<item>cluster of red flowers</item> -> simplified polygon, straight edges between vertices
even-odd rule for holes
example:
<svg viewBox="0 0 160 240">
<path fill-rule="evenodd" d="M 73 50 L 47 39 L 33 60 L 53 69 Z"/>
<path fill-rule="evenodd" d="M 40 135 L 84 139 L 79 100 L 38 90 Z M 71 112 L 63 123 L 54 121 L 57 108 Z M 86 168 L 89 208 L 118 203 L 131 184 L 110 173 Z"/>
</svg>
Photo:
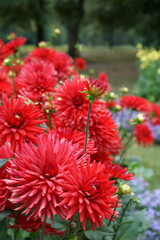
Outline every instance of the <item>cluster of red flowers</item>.
<svg viewBox="0 0 160 240">
<path fill-rule="evenodd" d="M 155 126 L 160 124 L 160 106 L 156 103 L 151 103 L 144 98 L 138 96 L 130 95 L 125 95 L 116 100 L 108 101 L 106 105 L 107 109 L 108 109 L 112 112 L 116 111 L 117 112 L 119 111 L 121 114 L 121 121 L 123 118 L 123 114 L 125 118 L 125 110 L 129 111 L 129 120 L 128 124 L 131 123 L 131 125 L 134 121 L 134 130 L 133 135 L 135 136 L 137 143 L 141 145 L 148 146 L 152 145 L 155 141 L 153 132 L 152 131 L 152 126 Z M 131 119 L 134 114 L 135 119 Z M 135 117 L 136 112 L 137 113 L 137 117 Z"/>
<path fill-rule="evenodd" d="M 70 219 L 76 214 L 80 214 L 80 220 L 84 230 L 86 227 L 86 221 L 89 220 L 92 228 L 102 226 L 104 218 L 109 220 L 117 215 L 114 209 L 118 202 L 117 193 L 117 188 L 115 184 L 118 179 L 129 180 L 134 176 L 126 170 L 128 169 L 115 164 L 111 156 L 117 155 L 123 146 L 121 140 L 117 127 L 110 113 L 106 108 L 104 100 L 100 100 L 98 97 L 103 95 L 109 88 L 108 79 L 105 73 L 101 73 L 97 80 L 90 78 L 84 78 L 77 73 L 76 68 L 84 69 L 85 62 L 76 58 L 76 67 L 74 67 L 72 59 L 65 53 L 60 53 L 53 49 L 45 48 L 36 48 L 23 60 L 23 64 L 16 73 L 15 68 L 10 69 L 10 66 L 3 66 L 5 62 L 6 57 L 13 56 L 18 47 L 24 44 L 26 40 L 23 38 L 17 38 L 6 44 L 1 43 L 2 47 L 0 51 L 1 60 L 0 71 L 0 96 L 2 99 L 0 107 L 0 158 L 11 158 L 0 170 L 0 212 L 9 206 L 14 211 L 18 211 L 19 215 L 14 226 L 30 231 L 34 231 L 38 228 L 42 228 L 42 224 L 47 219 L 51 219 L 54 223 L 54 215 L 58 214 L 63 219 Z M 85 137 L 85 130 L 90 102 L 88 95 L 93 98 L 91 112 L 89 122 L 89 132 L 87 140 L 87 149 L 84 155 Z M 8 76 L 11 69 L 15 74 L 16 93 L 15 98 L 11 97 L 13 91 L 11 83 Z M 62 235 L 63 233 L 56 230 L 47 223 L 45 233 Z M 6 88 L 1 82 L 10 84 L 10 88 Z"/>
</svg>

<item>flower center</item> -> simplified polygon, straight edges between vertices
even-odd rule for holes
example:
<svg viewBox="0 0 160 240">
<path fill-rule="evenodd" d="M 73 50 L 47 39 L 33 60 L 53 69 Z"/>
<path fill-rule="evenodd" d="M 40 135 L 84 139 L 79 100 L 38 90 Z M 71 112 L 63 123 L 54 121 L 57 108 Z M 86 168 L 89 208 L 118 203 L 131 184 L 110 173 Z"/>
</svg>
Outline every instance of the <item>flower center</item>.
<svg viewBox="0 0 160 240">
<path fill-rule="evenodd" d="M 97 197 L 95 196 L 99 193 L 100 189 L 100 186 L 98 182 L 97 181 L 95 182 L 91 182 L 86 185 L 84 190 L 85 194 L 85 196 L 86 194 L 88 198 L 92 198 Z"/>
<path fill-rule="evenodd" d="M 19 127 L 21 125 L 23 121 L 22 117 L 18 114 L 15 114 L 11 116 L 9 120 L 10 124 L 14 127 Z"/>
<path fill-rule="evenodd" d="M 76 96 L 73 100 L 74 105 L 77 106 L 81 106 L 83 103 L 84 99 L 81 95 L 77 95 L 79 96 Z"/>
<path fill-rule="evenodd" d="M 54 166 L 46 166 L 44 170 L 44 173 L 45 177 L 50 178 L 54 177 L 54 175 L 55 177 L 58 171 L 58 167 L 56 166 L 52 167 Z"/>
</svg>

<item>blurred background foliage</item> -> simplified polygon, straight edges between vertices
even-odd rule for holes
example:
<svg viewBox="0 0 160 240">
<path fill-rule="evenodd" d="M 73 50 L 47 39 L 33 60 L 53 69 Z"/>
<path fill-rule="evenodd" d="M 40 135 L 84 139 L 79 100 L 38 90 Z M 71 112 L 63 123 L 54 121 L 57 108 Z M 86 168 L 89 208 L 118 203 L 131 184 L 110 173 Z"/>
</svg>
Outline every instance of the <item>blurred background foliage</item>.
<svg viewBox="0 0 160 240">
<path fill-rule="evenodd" d="M 13 31 L 28 38 L 28 44 L 34 44 L 44 40 L 51 42 L 53 42 L 53 30 L 56 26 L 61 29 L 62 33 L 56 44 L 60 45 L 67 43 L 69 46 L 69 54 L 74 57 L 75 51 L 74 45 L 78 42 L 87 45 L 99 45 L 103 46 L 124 45 L 128 44 L 135 45 L 138 41 L 148 46 L 151 45 L 158 48 L 160 44 L 160 30 L 159 26 L 160 18 L 160 1 L 158 0 L 107 0 L 44 0 L 0 0 L 0 37 L 3 38 L 11 31 Z"/>
</svg>

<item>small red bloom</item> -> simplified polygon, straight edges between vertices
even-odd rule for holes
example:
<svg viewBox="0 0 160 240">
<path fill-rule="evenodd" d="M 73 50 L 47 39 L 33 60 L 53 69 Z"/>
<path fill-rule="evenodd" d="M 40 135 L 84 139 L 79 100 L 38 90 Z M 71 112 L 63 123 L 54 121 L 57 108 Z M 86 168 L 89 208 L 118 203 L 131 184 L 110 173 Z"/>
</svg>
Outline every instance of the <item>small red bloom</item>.
<svg viewBox="0 0 160 240">
<path fill-rule="evenodd" d="M 3 97 L 3 105 L 0 106 L 0 146 L 7 142 L 11 144 L 12 151 L 13 149 L 14 151 L 18 145 L 22 149 L 24 140 L 28 140 L 34 142 L 36 145 L 36 141 L 35 136 L 40 133 L 42 133 L 44 129 L 36 126 L 44 122 L 44 120 L 36 120 L 41 117 L 42 114 L 32 105 L 27 105 L 20 99 L 11 99 L 11 103 L 5 94 Z"/>
<path fill-rule="evenodd" d="M 113 209 L 117 201 L 116 197 L 114 195 L 116 192 L 116 187 L 113 187 L 114 181 L 109 181 L 108 176 L 104 172 L 105 167 L 100 163 L 93 162 L 92 164 L 88 161 L 86 165 L 82 164 L 77 168 L 71 168 L 69 174 L 64 174 L 65 180 L 64 184 L 62 183 L 63 189 L 64 187 L 64 192 L 62 196 L 64 200 L 59 204 L 60 206 L 67 205 L 68 209 L 67 219 L 69 219 L 78 212 L 80 213 L 80 220 L 82 223 L 84 231 L 85 230 L 87 217 L 89 220 L 93 231 L 94 229 L 94 223 L 97 227 L 102 226 L 103 222 L 103 218 L 110 219 L 113 214 Z"/>
<path fill-rule="evenodd" d="M 127 171 L 128 171 L 126 167 L 124 168 L 122 168 L 118 163 L 117 165 L 112 162 L 109 162 L 105 164 L 106 168 L 106 171 L 109 176 L 110 179 L 121 179 L 127 181 L 131 180 L 132 178 L 133 180 L 134 175 L 130 174 L 132 173 L 127 173 Z"/>
<path fill-rule="evenodd" d="M 132 108 L 134 110 L 145 112 L 151 111 L 150 110 L 150 106 L 149 102 L 145 99 L 141 97 L 132 95 L 128 96 L 127 94 L 126 96 L 122 96 L 120 99 L 120 104 L 121 102 L 122 107 L 128 108 Z"/>
<path fill-rule="evenodd" d="M 100 96 L 104 93 L 109 89 L 109 85 L 107 81 L 103 81 L 98 79 L 89 78 L 91 79 L 86 79 L 85 83 L 88 94 L 89 94 L 95 97 L 99 97 Z"/>
<path fill-rule="evenodd" d="M 61 172 L 60 168 L 65 172 L 69 171 L 69 169 L 72 165 L 77 163 L 77 148 L 74 144 L 74 147 L 71 142 L 69 143 L 64 139 L 59 140 L 58 137 L 53 134 L 49 134 L 46 138 L 46 134 L 37 136 L 37 147 L 31 143 L 25 143 L 22 152 L 17 153 L 15 159 L 11 163 L 12 168 L 7 171 L 12 175 L 11 179 L 5 182 L 10 185 L 9 189 L 13 192 L 9 200 L 13 203 L 18 203 L 19 207 L 18 206 L 17 210 L 23 210 L 24 214 L 28 215 L 28 219 L 32 218 L 36 219 L 42 218 L 43 223 L 47 217 L 47 219 L 51 218 L 53 222 L 53 215 L 59 214 L 61 218 L 64 218 L 66 210 L 65 209 L 66 206 L 58 206 L 62 199 L 63 188 L 61 187 L 61 183 L 63 180 L 63 175 Z"/>
<path fill-rule="evenodd" d="M 75 65 L 77 69 L 78 68 L 80 70 L 84 70 L 86 67 L 86 62 L 83 58 L 79 57 L 77 57 L 75 61 Z"/>
<path fill-rule="evenodd" d="M 28 220 L 28 216 L 20 214 L 19 214 L 17 218 L 16 219 L 16 223 L 13 225 L 7 227 L 11 228 L 15 228 L 16 227 L 24 230 L 28 232 L 34 232 L 38 230 L 38 229 L 42 229 L 43 225 L 42 219 L 40 218 L 34 219 L 36 218 L 32 217 Z M 65 233 L 63 231 L 59 231 L 54 228 L 52 228 L 50 224 L 46 223 L 45 228 L 45 230 L 44 234 L 46 235 L 48 235 L 52 236 L 52 234 L 59 235 L 57 236 L 61 236 Z"/>
<path fill-rule="evenodd" d="M 151 103 L 150 106 L 151 106 L 151 110 L 149 114 L 149 117 L 152 124 L 155 125 L 160 124 L 160 106 L 156 103 Z"/>
<path fill-rule="evenodd" d="M 151 131 L 149 127 L 145 124 L 138 124 L 138 126 L 137 124 L 135 128 L 135 132 L 134 134 L 139 145 L 149 146 L 153 144 L 154 143 L 154 139 Z"/>
<path fill-rule="evenodd" d="M 0 53 L 0 59 L 2 59 L 2 60 L 6 58 L 8 56 L 14 54 L 15 50 L 19 47 L 25 44 L 27 40 L 26 38 L 20 37 L 18 38 L 16 38 L 7 43 L 8 44 L 3 45 Z"/>
<path fill-rule="evenodd" d="M 108 81 L 108 77 L 105 72 L 100 72 L 98 76 L 98 79 L 101 81 L 105 81 L 103 82 Z"/>
</svg>

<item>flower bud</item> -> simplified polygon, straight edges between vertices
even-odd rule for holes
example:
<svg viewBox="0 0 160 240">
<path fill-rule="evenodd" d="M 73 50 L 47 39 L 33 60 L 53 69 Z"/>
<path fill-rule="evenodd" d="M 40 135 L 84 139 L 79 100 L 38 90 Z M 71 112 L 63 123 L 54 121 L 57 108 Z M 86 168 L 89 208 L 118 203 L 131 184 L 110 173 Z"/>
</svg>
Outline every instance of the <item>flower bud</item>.
<svg viewBox="0 0 160 240">
<path fill-rule="evenodd" d="M 127 184 L 123 184 L 122 187 L 122 193 L 125 195 L 130 195 L 131 193 L 131 189 L 129 185 Z"/>
<path fill-rule="evenodd" d="M 4 59 L 4 60 L 2 64 L 4 66 L 12 66 L 13 65 L 12 60 L 11 58 L 8 58 Z"/>
<path fill-rule="evenodd" d="M 10 78 L 14 78 L 16 75 L 17 74 L 13 71 L 11 69 L 8 73 L 8 75 Z"/>
<path fill-rule="evenodd" d="M 137 118 L 138 123 L 143 123 L 145 121 L 145 117 L 144 114 L 140 113 L 139 113 L 136 118 Z"/>
<path fill-rule="evenodd" d="M 41 48 L 43 48 L 47 47 L 47 43 L 44 41 L 42 41 L 38 43 L 38 46 Z"/>
<path fill-rule="evenodd" d="M 123 87 L 121 90 L 122 94 L 124 94 L 128 93 L 128 88 L 127 87 Z"/>
<path fill-rule="evenodd" d="M 54 30 L 54 34 L 57 36 L 59 36 L 61 34 L 61 30 L 59 28 L 55 28 Z"/>
<path fill-rule="evenodd" d="M 122 109 L 120 104 L 116 104 L 114 107 L 115 110 L 117 111 L 121 111 L 121 109 Z"/>
<path fill-rule="evenodd" d="M 116 97 L 114 92 L 110 92 L 110 97 L 111 99 L 115 99 L 115 97 Z"/>
</svg>

